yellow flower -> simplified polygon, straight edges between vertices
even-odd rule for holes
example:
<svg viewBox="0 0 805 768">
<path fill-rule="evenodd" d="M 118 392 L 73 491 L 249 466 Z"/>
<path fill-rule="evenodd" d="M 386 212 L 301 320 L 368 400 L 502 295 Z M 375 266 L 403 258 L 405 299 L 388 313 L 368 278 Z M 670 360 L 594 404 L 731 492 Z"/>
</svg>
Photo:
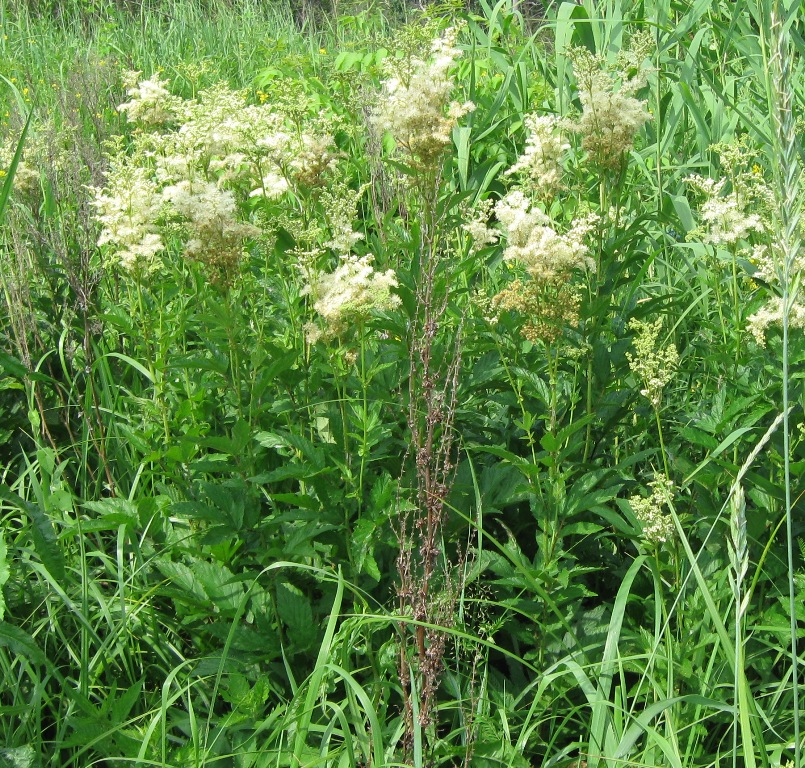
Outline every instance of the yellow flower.
<svg viewBox="0 0 805 768">
<path fill-rule="evenodd" d="M 324 56 L 327 52 L 326 48 L 323 47 L 319 49 L 319 53 Z"/>
</svg>

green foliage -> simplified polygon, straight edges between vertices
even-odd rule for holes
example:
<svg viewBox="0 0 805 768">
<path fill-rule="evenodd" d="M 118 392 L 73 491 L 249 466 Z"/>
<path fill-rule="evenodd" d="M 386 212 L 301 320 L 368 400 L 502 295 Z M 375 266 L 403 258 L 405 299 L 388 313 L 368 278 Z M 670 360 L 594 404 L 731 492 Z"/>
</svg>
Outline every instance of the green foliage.
<svg viewBox="0 0 805 768">
<path fill-rule="evenodd" d="M 526 4 L 447 5 L 404 15 L 395 5 L 331 3 L 331 9 L 194 1 L 169 3 L 4 3 L 0 58 L 7 101 L 0 117 L 0 341 L 0 767 L 116 765 L 227 766 L 465 766 L 742 765 L 772 768 L 799 761 L 803 556 L 801 513 L 803 454 L 800 131 L 803 36 L 797 4 L 615 1 L 546 4 L 544 20 L 529 18 Z M 152 87 L 160 109 L 120 108 Z"/>
</svg>

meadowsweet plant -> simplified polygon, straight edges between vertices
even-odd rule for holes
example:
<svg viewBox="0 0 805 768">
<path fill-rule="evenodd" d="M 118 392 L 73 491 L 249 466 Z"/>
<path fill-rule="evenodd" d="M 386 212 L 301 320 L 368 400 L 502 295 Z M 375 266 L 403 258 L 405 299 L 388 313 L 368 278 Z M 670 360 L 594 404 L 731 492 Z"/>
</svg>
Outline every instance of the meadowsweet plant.
<svg viewBox="0 0 805 768">
<path fill-rule="evenodd" d="M 757 268 L 754 276 L 764 282 L 768 288 L 770 295 L 762 307 L 747 318 L 747 328 L 758 345 L 765 348 L 767 341 L 767 333 L 770 327 L 782 327 L 784 310 L 788 312 L 787 321 L 789 328 L 800 331 L 805 330 L 805 302 L 799 289 L 788 296 L 787 307 L 781 295 L 783 271 L 782 257 L 777 239 L 773 237 L 771 243 L 754 246 L 751 261 Z M 789 278 L 796 285 L 805 270 L 805 256 L 799 248 L 788 261 Z"/>
<path fill-rule="evenodd" d="M 372 310 L 390 311 L 400 305 L 400 298 L 392 291 L 398 284 L 393 270 L 377 271 L 373 266 L 374 257 L 369 253 L 361 257 L 349 255 L 343 257 L 337 269 L 331 273 L 320 273 L 312 275 L 310 283 L 303 289 L 303 295 L 310 295 L 313 300 L 313 307 L 324 323 L 324 328 L 312 323 L 305 327 L 309 343 L 340 337 L 356 326 L 365 323 Z"/>
<path fill-rule="evenodd" d="M 159 73 L 155 73 L 150 79 L 140 79 L 142 72 L 133 70 L 124 73 L 123 83 L 126 88 L 126 92 L 130 99 L 118 106 L 118 111 L 125 114 L 130 122 L 139 124 L 146 127 L 155 126 L 160 126 L 176 118 L 182 101 L 171 94 L 166 87 L 168 83 L 160 78 Z"/>
<path fill-rule="evenodd" d="M 689 233 L 689 239 L 699 237 L 704 244 L 733 246 L 745 240 L 754 233 L 764 233 L 765 227 L 762 217 L 757 213 L 747 211 L 750 201 L 742 194 L 743 190 L 735 189 L 727 193 L 725 189 L 728 180 L 724 177 L 718 181 L 693 174 L 685 180 L 705 197 L 700 210 L 702 224 L 700 229 Z"/>
<path fill-rule="evenodd" d="M 655 546 L 659 546 L 671 540 L 674 535 L 675 529 L 672 516 L 663 510 L 673 498 L 673 484 L 664 473 L 657 473 L 654 480 L 648 484 L 651 491 L 648 497 L 636 495 L 630 496 L 629 503 L 636 517 L 642 528 L 642 535 L 646 542 Z"/>
<path fill-rule="evenodd" d="M 200 90 L 196 98 L 182 100 L 167 93 L 166 83 L 155 76 L 148 80 L 139 80 L 127 90 L 132 99 L 118 108 L 147 129 L 135 135 L 132 148 L 125 153 L 116 148 L 106 191 L 96 190 L 99 219 L 104 228 L 99 244 L 112 246 L 122 266 L 152 271 L 166 239 L 160 228 L 169 224 L 173 234 L 181 233 L 185 257 L 204 264 L 212 281 L 223 286 L 231 285 L 237 274 L 248 241 L 258 239 L 264 230 L 249 219 L 248 199 L 270 206 L 292 191 L 304 199 L 310 189 L 319 188 L 334 169 L 340 156 L 331 137 L 314 124 L 310 131 L 288 124 L 288 117 L 267 103 L 250 104 L 246 93 L 219 84 Z M 337 236 L 344 241 L 343 221 Z M 140 73 L 129 73 L 135 79 Z"/>
<path fill-rule="evenodd" d="M 102 228 L 98 242 L 99 246 L 111 246 L 117 264 L 126 272 L 138 277 L 145 277 L 161 268 L 159 254 L 165 249 L 158 222 L 162 214 L 164 202 L 157 185 L 146 168 L 129 165 L 124 161 L 112 163 L 107 174 L 105 189 L 94 188 L 95 199 L 93 203 L 97 212 L 97 220 Z"/>
<path fill-rule="evenodd" d="M 564 235 L 557 232 L 548 216 L 519 190 L 511 191 L 495 205 L 495 212 L 506 233 L 506 246 L 503 253 L 505 259 L 520 262 L 533 280 L 552 280 L 560 277 L 564 278 L 576 271 L 594 271 L 596 266 L 589 253 L 585 239 L 598 221 L 594 213 L 575 220 Z"/>
<path fill-rule="evenodd" d="M 246 239 L 258 237 L 262 232 L 259 228 L 247 222 L 239 221 L 236 198 L 231 191 L 221 188 L 214 182 L 182 180 L 175 184 L 166 186 L 162 191 L 162 197 L 181 218 L 188 233 L 185 245 L 184 256 L 206 265 L 214 283 L 228 284 L 236 273 L 242 257 Z"/>
<path fill-rule="evenodd" d="M 622 167 L 624 155 L 632 149 L 637 133 L 651 117 L 646 108 L 646 101 L 636 98 L 636 94 L 645 87 L 650 70 L 644 63 L 654 50 L 654 40 L 649 33 L 638 33 L 633 36 L 629 47 L 621 50 L 611 64 L 604 55 L 594 54 L 585 47 L 573 47 L 569 53 L 578 86 L 578 96 L 583 110 L 577 122 L 566 122 L 569 128 L 582 136 L 582 148 L 588 151 L 593 162 L 606 169 L 617 170 Z"/>
<path fill-rule="evenodd" d="M 470 210 L 466 211 L 465 216 L 466 221 L 462 224 L 462 228 L 469 236 L 471 240 L 470 253 L 476 253 L 486 247 L 497 243 L 499 239 L 499 234 L 496 228 L 490 226 L 490 219 L 494 202 L 490 197 L 477 202 Z"/>
<path fill-rule="evenodd" d="M 576 324 L 581 296 L 573 280 L 576 273 L 595 272 L 595 263 L 589 255 L 586 239 L 598 219 L 593 215 L 574 220 L 568 232 L 560 234 L 549 217 L 520 190 L 513 190 L 497 202 L 494 210 L 506 236 L 503 258 L 524 267 L 528 277 L 524 280 L 516 280 L 500 292 L 494 299 L 494 303 L 504 309 L 519 311 L 523 318 L 522 334 L 532 342 L 540 339 L 549 344 L 555 342 L 567 328 Z"/>
<path fill-rule="evenodd" d="M 390 58 L 387 67 L 389 71 L 373 120 L 379 130 L 388 131 L 412 160 L 426 168 L 434 168 L 451 142 L 451 132 L 459 119 L 475 108 L 469 100 L 462 103 L 450 99 L 456 87 L 453 65 L 462 54 L 456 43 L 462 27 L 454 25 L 432 41 L 429 53 L 421 56 L 414 55 L 399 62 Z"/>
<path fill-rule="evenodd" d="M 283 0 L 198 0 L 101 3 L 97 0 L 7 0 L 0 10 L 0 183 L 0 455 L 0 679 L 0 765 L 82 767 L 87 765 L 392 766 L 778 766 L 799 753 L 798 609 L 803 554 L 795 547 L 805 441 L 788 439 L 788 415 L 803 420 L 794 393 L 805 327 L 799 158 L 805 30 L 798 3 L 548 2 L 440 4 L 396 31 L 397 7 L 350 1 L 348 18 L 308 14 L 300 32 Z M 32 112 L 24 152 L 19 129 Z"/>
<path fill-rule="evenodd" d="M 514 175 L 520 182 L 521 186 L 537 199 L 549 199 L 562 189 L 562 179 L 564 171 L 562 160 L 565 153 L 572 146 L 561 136 L 562 121 L 555 115 L 538 115 L 533 113 L 526 116 L 524 121 L 528 134 L 524 150 L 514 165 L 505 172 L 506 176 Z"/>
<path fill-rule="evenodd" d="M 654 409 L 660 409 L 663 392 L 667 384 L 672 380 L 679 361 L 679 355 L 675 345 L 671 344 L 662 347 L 658 346 L 658 340 L 663 326 L 662 317 L 650 323 L 635 318 L 630 321 L 629 328 L 637 333 L 634 342 L 634 352 L 626 352 L 630 368 L 643 386 L 639 393 L 648 400 Z"/>
</svg>

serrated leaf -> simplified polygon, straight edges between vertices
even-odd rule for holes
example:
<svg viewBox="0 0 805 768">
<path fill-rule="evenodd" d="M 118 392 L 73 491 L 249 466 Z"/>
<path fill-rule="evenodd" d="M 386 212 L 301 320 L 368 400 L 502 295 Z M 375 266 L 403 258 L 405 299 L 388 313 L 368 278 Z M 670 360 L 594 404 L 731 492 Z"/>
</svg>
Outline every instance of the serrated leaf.
<svg viewBox="0 0 805 768">
<path fill-rule="evenodd" d="M 193 570 L 207 595 L 222 613 L 233 614 L 238 610 L 243 594 L 243 583 L 234 582 L 234 577 L 231 571 L 223 565 L 200 560 L 196 560 L 193 564 Z"/>
<path fill-rule="evenodd" d="M 355 566 L 359 573 L 365 573 L 378 582 L 381 577 L 380 571 L 374 556 L 374 541 L 376 537 L 377 526 L 375 522 L 367 519 L 360 519 L 354 528 L 352 534 L 353 555 Z"/>
<path fill-rule="evenodd" d="M 276 595 L 277 599 L 277 608 L 281 619 L 292 631 L 300 633 L 303 637 L 308 637 L 313 629 L 313 618 L 312 609 L 309 601 L 298 588 L 286 583 L 277 585 Z"/>
<path fill-rule="evenodd" d="M 181 591 L 185 593 L 197 603 L 206 604 L 210 603 L 210 598 L 200 581 L 197 577 L 194 570 L 182 563 L 177 563 L 164 559 L 158 559 L 155 564 L 162 575 Z"/>
<path fill-rule="evenodd" d="M 27 514 L 31 522 L 31 534 L 35 549 L 47 571 L 55 578 L 61 581 L 65 580 L 65 567 L 63 554 L 58 544 L 56 534 L 49 518 L 38 505 L 28 502 L 4 485 L 0 487 L 0 498 L 10 503 Z"/>
</svg>

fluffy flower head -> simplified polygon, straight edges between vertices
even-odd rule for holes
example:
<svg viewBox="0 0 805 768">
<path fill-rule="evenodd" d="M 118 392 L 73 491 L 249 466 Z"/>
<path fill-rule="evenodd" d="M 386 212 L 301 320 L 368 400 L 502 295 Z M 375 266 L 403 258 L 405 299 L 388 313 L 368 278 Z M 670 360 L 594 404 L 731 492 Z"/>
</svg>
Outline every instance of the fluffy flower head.
<svg viewBox="0 0 805 768">
<path fill-rule="evenodd" d="M 525 266 L 532 278 L 550 280 L 562 275 L 569 275 L 575 270 L 595 270 L 595 263 L 589 256 L 585 240 L 586 236 L 598 220 L 592 215 L 575 221 L 569 231 L 564 234 L 558 233 L 551 225 L 550 219 L 520 191 L 516 190 L 509 193 L 495 205 L 495 214 L 506 230 L 508 239 L 503 258 L 519 261 Z"/>
<path fill-rule="evenodd" d="M 103 190 L 94 188 L 95 198 L 93 204 L 98 213 L 96 218 L 102 226 L 98 246 L 110 245 L 120 265 L 125 271 L 142 275 L 156 271 L 160 265 L 157 255 L 164 248 L 156 223 L 162 210 L 162 199 L 154 182 L 143 168 L 123 164 L 112 168 L 109 174 L 107 187 Z"/>
<path fill-rule="evenodd" d="M 539 116 L 532 114 L 525 117 L 525 125 L 528 131 L 528 137 L 524 151 L 515 164 L 506 171 L 506 175 L 519 174 L 526 179 L 531 190 L 542 197 L 551 197 L 561 186 L 562 167 L 561 160 L 563 153 L 571 146 L 556 132 L 561 122 L 553 115 Z"/>
<path fill-rule="evenodd" d="M 450 142 L 452 129 L 461 117 L 474 109 L 472 102 L 448 102 L 456 84 L 450 71 L 462 52 L 455 46 L 459 29 L 453 26 L 432 42 L 431 55 L 427 60 L 413 59 L 408 77 L 392 76 L 385 81 L 383 96 L 374 117 L 374 123 L 380 130 L 389 131 L 398 143 L 423 165 L 432 166 L 440 157 Z"/>
<path fill-rule="evenodd" d="M 175 117 L 177 108 L 180 100 L 173 96 L 166 88 L 167 82 L 160 79 L 158 72 L 146 80 L 139 80 L 140 72 L 131 71 L 126 73 L 124 80 L 128 86 L 126 91 L 130 100 L 118 106 L 118 111 L 125 113 L 129 121 L 149 126 L 160 125 L 170 121 Z"/>
<path fill-rule="evenodd" d="M 351 255 L 343 257 L 341 263 L 334 272 L 317 274 L 305 288 L 304 293 L 312 296 L 314 301 L 313 307 L 326 323 L 324 332 L 315 327 L 308 327 L 308 337 L 312 344 L 320 337 L 329 338 L 343 335 L 353 323 L 365 320 L 373 309 L 390 310 L 400 305 L 400 298 L 391 291 L 399 285 L 393 271 L 380 272 L 374 269 L 372 254 L 359 257 Z"/>
</svg>

